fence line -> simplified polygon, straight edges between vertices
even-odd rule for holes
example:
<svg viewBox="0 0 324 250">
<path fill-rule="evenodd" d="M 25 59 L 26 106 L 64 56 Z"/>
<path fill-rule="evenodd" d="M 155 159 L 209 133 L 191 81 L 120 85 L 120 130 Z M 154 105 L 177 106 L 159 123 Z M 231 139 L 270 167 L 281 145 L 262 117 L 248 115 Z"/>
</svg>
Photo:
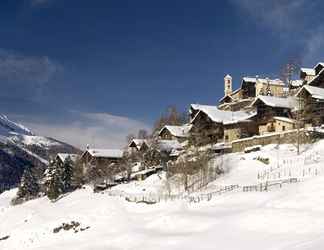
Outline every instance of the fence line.
<svg viewBox="0 0 324 250">
<path fill-rule="evenodd" d="M 297 178 L 290 178 L 286 179 L 278 180 L 266 181 L 266 182 L 255 185 L 243 186 L 242 189 L 243 192 L 247 192 L 260 191 L 260 192 L 267 191 L 272 187 L 277 187 L 282 188 L 283 184 L 289 184 L 297 182 L 301 180 Z"/>
<path fill-rule="evenodd" d="M 164 201 L 165 202 L 170 201 L 181 200 L 185 200 L 189 202 L 190 203 L 195 202 L 206 201 L 210 201 L 213 197 L 221 195 L 225 193 L 231 192 L 240 188 L 240 186 L 238 185 L 228 185 L 230 186 L 225 186 L 216 191 L 200 194 L 152 194 L 154 193 L 146 194 L 133 194 L 122 191 L 115 190 L 111 190 L 106 192 L 108 195 L 118 197 L 125 198 L 127 201 L 139 203 L 143 202 L 144 203 L 156 203 Z"/>
<path fill-rule="evenodd" d="M 250 185 L 242 186 L 236 185 L 222 186 L 219 190 L 211 192 L 200 194 L 157 194 L 153 193 L 147 194 L 133 194 L 122 191 L 115 190 L 111 190 L 105 193 L 111 196 L 120 197 L 125 199 L 131 202 L 152 204 L 155 203 L 171 201 L 182 200 L 186 201 L 190 203 L 198 203 L 202 201 L 208 201 L 223 194 L 235 191 L 250 192 L 263 192 L 268 191 L 274 187 L 278 188 L 282 188 L 283 184 L 289 184 L 296 183 L 301 180 L 297 178 L 286 178 L 288 179 L 275 180 L 269 181 L 255 185 Z"/>
<path fill-rule="evenodd" d="M 278 161 L 273 164 L 268 168 L 258 173 L 258 180 L 262 182 L 280 179 L 294 178 L 303 178 L 316 176 L 323 172 L 324 172 L 323 166 L 318 164 L 320 160 L 319 152 L 315 152 L 311 154 L 300 155 L 302 156 L 288 157 L 284 158 Z"/>
</svg>

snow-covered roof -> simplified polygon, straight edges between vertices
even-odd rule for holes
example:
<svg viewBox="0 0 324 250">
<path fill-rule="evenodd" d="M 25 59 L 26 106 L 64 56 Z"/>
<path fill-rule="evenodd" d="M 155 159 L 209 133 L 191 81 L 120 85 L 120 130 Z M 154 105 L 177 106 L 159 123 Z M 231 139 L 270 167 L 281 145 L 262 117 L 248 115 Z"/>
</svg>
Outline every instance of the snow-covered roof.
<svg viewBox="0 0 324 250">
<path fill-rule="evenodd" d="M 159 140 L 158 144 L 160 152 L 161 151 L 171 152 L 173 150 L 179 150 L 183 149 L 183 146 L 176 140 Z"/>
<path fill-rule="evenodd" d="M 227 124 L 232 124 L 240 122 L 246 121 L 256 115 L 255 111 L 250 112 L 240 111 L 228 111 L 220 110 L 215 106 L 201 105 L 195 104 L 196 109 L 199 110 L 199 111 L 192 121 L 193 122 L 199 114 L 201 112 L 205 113 L 213 122 Z"/>
<path fill-rule="evenodd" d="M 243 81 L 245 82 L 249 82 L 256 83 L 257 80 L 262 83 L 266 84 L 275 85 L 279 85 L 283 86 L 285 85 L 283 81 L 279 79 L 267 79 L 263 78 L 249 77 L 243 77 Z"/>
<path fill-rule="evenodd" d="M 85 152 L 89 152 L 90 155 L 94 157 L 112 158 L 122 158 L 123 156 L 123 151 L 119 149 L 90 149 Z"/>
<path fill-rule="evenodd" d="M 281 97 L 269 96 L 258 96 L 251 104 L 251 106 L 254 106 L 259 100 L 265 104 L 266 105 L 272 107 L 276 107 L 283 108 L 292 109 L 297 107 L 297 101 L 295 97 L 287 97 L 285 98 Z"/>
<path fill-rule="evenodd" d="M 317 87 L 308 85 L 303 86 L 296 94 L 297 97 L 301 92 L 301 91 L 306 90 L 313 98 L 318 99 L 324 100 L 324 89 L 322 88 Z"/>
<path fill-rule="evenodd" d="M 308 82 L 308 85 L 314 85 L 312 84 L 316 83 L 317 79 L 321 78 L 320 77 L 324 72 L 324 68 L 322 69 L 318 72 L 318 73 L 312 80 Z"/>
<path fill-rule="evenodd" d="M 219 102 L 222 102 L 226 97 L 227 99 L 227 97 L 232 99 L 233 100 L 232 96 L 231 95 L 233 94 L 226 94 L 228 95 L 224 95 L 220 100 L 219 98 Z"/>
<path fill-rule="evenodd" d="M 147 144 L 147 140 L 143 139 L 132 139 L 128 146 L 129 148 L 132 144 L 136 144 L 134 145 L 138 148 L 136 149 L 140 149 L 141 148 L 143 144 Z"/>
<path fill-rule="evenodd" d="M 181 126 L 167 125 L 165 126 L 160 130 L 159 134 L 161 134 L 164 129 L 167 129 L 171 134 L 172 135 L 176 137 L 188 137 L 189 132 L 192 127 L 192 125 L 190 124 L 185 124 Z"/>
<path fill-rule="evenodd" d="M 312 76 L 316 75 L 315 70 L 316 69 L 310 68 L 301 68 L 301 72 L 306 74 L 307 75 L 311 75 Z"/>
<path fill-rule="evenodd" d="M 292 80 L 290 83 L 291 86 L 295 87 L 299 87 L 303 85 L 303 80 Z"/>
<path fill-rule="evenodd" d="M 286 117 L 276 116 L 272 118 L 276 119 L 274 120 L 277 120 L 289 123 L 295 123 L 296 121 L 292 119 Z"/>
<path fill-rule="evenodd" d="M 324 62 L 318 62 L 314 68 L 315 69 L 320 65 L 324 67 Z"/>
<path fill-rule="evenodd" d="M 76 154 L 59 153 L 58 153 L 57 156 L 62 162 L 66 162 L 65 161 L 69 156 L 70 158 L 73 162 L 77 162 L 75 161 L 77 160 L 79 156 Z"/>
<path fill-rule="evenodd" d="M 227 97 L 231 98 L 233 101 L 233 97 L 232 96 L 239 92 L 241 89 L 242 88 L 239 88 L 235 90 L 230 94 L 225 95 L 218 101 L 221 102 Z"/>
</svg>

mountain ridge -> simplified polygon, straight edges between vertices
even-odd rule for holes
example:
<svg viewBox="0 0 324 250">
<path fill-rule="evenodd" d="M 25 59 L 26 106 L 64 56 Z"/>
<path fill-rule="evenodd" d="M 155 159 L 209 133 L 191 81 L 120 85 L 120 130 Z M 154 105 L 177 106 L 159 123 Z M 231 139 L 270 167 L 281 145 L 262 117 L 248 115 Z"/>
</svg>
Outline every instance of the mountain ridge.
<svg viewBox="0 0 324 250">
<path fill-rule="evenodd" d="M 19 183 L 22 174 L 26 166 L 37 167 L 41 174 L 46 169 L 48 162 L 51 158 L 55 157 L 57 153 L 80 153 L 80 150 L 69 144 L 50 137 L 41 136 L 37 135 L 28 128 L 21 124 L 10 120 L 6 115 L 0 113 L 0 192 L 7 188 L 15 186 Z"/>
</svg>

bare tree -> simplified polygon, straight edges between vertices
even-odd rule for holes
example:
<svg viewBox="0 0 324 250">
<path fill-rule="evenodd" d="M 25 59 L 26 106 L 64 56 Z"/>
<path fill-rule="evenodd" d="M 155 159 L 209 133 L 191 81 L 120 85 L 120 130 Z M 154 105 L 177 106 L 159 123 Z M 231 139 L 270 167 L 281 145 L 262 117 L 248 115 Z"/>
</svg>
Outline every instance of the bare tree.
<svg viewBox="0 0 324 250">
<path fill-rule="evenodd" d="M 150 136 L 149 135 L 148 131 L 144 129 L 140 129 L 138 132 L 138 134 L 137 138 L 140 139 L 146 139 Z"/>
<path fill-rule="evenodd" d="M 128 134 L 126 137 L 126 142 L 129 143 L 134 139 L 137 137 L 133 134 Z"/>
<path fill-rule="evenodd" d="M 188 115 L 184 112 L 179 112 L 175 106 L 169 106 L 164 113 L 163 112 L 159 118 L 158 118 L 154 124 L 153 132 L 154 130 L 154 132 L 158 131 L 164 127 L 166 125 L 182 125 L 188 122 Z"/>
<path fill-rule="evenodd" d="M 175 163 L 171 165 L 169 169 L 170 173 L 170 176 L 176 175 L 180 175 L 180 181 L 185 191 L 190 191 L 188 190 L 194 191 L 202 188 L 206 186 L 209 182 L 209 181 L 214 179 L 216 169 L 213 169 L 213 166 L 210 165 L 210 160 L 212 159 L 212 155 L 210 151 L 200 151 L 196 148 L 189 153 L 191 154 L 181 156 Z"/>
<path fill-rule="evenodd" d="M 283 65 L 280 72 L 280 79 L 286 83 L 290 88 L 293 78 L 294 75 L 298 74 L 299 70 L 300 70 L 301 64 L 300 59 L 297 57 L 294 59 L 287 60 L 289 61 Z"/>
<path fill-rule="evenodd" d="M 295 88 L 292 85 L 293 76 L 297 74 L 299 71 L 301 66 L 301 62 L 299 58 L 297 57 L 298 58 L 288 60 L 288 62 L 282 67 L 281 72 L 281 78 L 288 86 L 290 90 L 290 95 L 292 95 L 295 93 L 293 89 Z M 301 98 L 298 97 L 298 105 L 296 113 L 296 117 L 297 139 L 297 153 L 299 156 L 300 150 L 300 129 L 302 125 L 301 122 Z"/>
</svg>

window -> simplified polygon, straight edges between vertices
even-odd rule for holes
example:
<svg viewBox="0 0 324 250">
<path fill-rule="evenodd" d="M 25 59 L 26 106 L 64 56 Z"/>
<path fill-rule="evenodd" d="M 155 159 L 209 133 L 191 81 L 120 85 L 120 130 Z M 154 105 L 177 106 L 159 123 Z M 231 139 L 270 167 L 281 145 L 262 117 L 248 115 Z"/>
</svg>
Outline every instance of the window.
<svg viewBox="0 0 324 250">
<path fill-rule="evenodd" d="M 285 131 L 285 126 L 282 126 L 282 131 Z"/>
<path fill-rule="evenodd" d="M 225 141 L 228 141 L 229 137 L 228 135 L 225 135 Z"/>
</svg>

